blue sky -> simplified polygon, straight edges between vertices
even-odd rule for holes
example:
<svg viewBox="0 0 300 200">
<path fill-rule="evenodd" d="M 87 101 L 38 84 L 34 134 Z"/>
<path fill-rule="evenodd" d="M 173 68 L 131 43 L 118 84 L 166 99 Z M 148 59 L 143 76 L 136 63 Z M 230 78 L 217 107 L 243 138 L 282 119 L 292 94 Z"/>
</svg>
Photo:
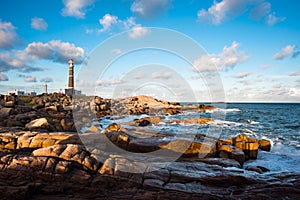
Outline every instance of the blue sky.
<svg viewBox="0 0 300 200">
<path fill-rule="evenodd" d="M 214 70 L 220 75 L 225 94 L 226 101 L 300 102 L 300 96 L 300 43 L 300 22 L 299 1 L 295 0 L 286 1 L 282 0 L 217 0 L 111 0 L 29 0 L 25 1 L 13 0 L 2 0 L 0 4 L 0 93 L 5 93 L 9 89 L 24 89 L 42 92 L 42 85 L 46 82 L 50 91 L 57 91 L 61 88 L 66 88 L 68 68 L 67 60 L 71 57 L 75 60 L 76 74 L 80 73 L 80 64 L 86 57 L 90 56 L 98 45 L 116 34 L 126 31 L 134 37 L 147 37 L 150 27 L 166 28 L 177 31 L 191 38 L 204 48 L 207 53 L 206 57 L 199 55 L 193 62 L 196 68 L 206 62 L 206 67 L 197 69 L 203 74 Z M 156 63 L 168 60 L 167 65 L 175 70 L 179 71 L 186 67 L 187 72 L 182 74 L 183 78 L 189 82 L 199 101 L 210 101 L 202 81 L 197 75 L 186 63 L 178 61 L 165 53 L 153 56 L 157 52 L 145 51 L 142 55 L 138 53 L 120 59 L 97 85 L 109 91 L 123 83 L 127 73 L 132 71 L 131 66 L 139 64 Z M 172 73 L 164 72 L 156 72 L 150 70 L 155 80 L 162 79 L 171 81 Z M 113 53 L 122 54 L 122 49 L 115 48 Z M 136 76 L 143 80 L 143 74 L 138 72 L 132 76 Z M 152 61 L 148 57 L 157 59 Z M 78 87 L 81 80 L 77 80 Z"/>
</svg>

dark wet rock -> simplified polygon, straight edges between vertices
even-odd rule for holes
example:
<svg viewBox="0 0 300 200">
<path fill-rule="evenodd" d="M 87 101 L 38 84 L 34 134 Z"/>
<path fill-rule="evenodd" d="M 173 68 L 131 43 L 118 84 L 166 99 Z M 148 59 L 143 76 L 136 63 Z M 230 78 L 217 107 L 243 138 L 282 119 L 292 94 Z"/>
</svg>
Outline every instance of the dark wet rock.
<svg viewBox="0 0 300 200">
<path fill-rule="evenodd" d="M 247 166 L 245 169 L 249 171 L 253 171 L 258 173 L 260 174 L 264 173 L 263 172 L 260 168 L 252 166 Z"/>
<path fill-rule="evenodd" d="M 154 117 L 147 117 L 139 119 L 137 119 L 131 122 L 127 122 L 126 125 L 137 126 L 146 126 L 154 124 L 159 124 L 157 123 L 161 122 L 161 117 L 156 116 Z"/>
<path fill-rule="evenodd" d="M 14 111 L 13 108 L 5 107 L 4 107 L 0 109 L 0 115 L 4 117 L 6 117 L 10 115 L 11 113 L 12 115 Z"/>
<path fill-rule="evenodd" d="M 21 122 L 21 121 L 14 119 L 9 119 L 6 124 L 7 127 L 24 127 L 24 123 Z"/>
<path fill-rule="evenodd" d="M 75 132 L 77 131 L 74 123 L 74 120 L 70 118 L 64 118 L 66 119 L 62 119 L 60 123 L 63 130 L 69 132 Z"/>
<path fill-rule="evenodd" d="M 240 164 L 233 160 L 223 158 L 189 159 L 163 164 L 164 160 L 158 163 L 145 162 L 145 156 L 137 154 L 132 159 L 112 154 L 102 161 L 97 160 L 81 143 L 75 144 L 75 134 L 57 134 L 52 133 L 42 134 L 34 132 L 22 132 L 10 133 L 0 133 L 0 195 L 1 199 L 100 199 L 118 199 L 122 198 L 129 199 L 149 199 L 154 198 L 171 199 L 175 197 L 182 199 L 246 199 L 254 197 L 261 199 L 298 199 L 300 192 L 300 174 L 294 173 L 269 174 L 251 173 L 244 173 L 243 169 L 235 168 Z M 17 151 L 8 151 L 4 148 L 9 145 L 18 147 Z M 38 141 L 35 146 L 41 146 L 32 149 L 28 148 L 33 141 Z M 135 173 L 127 172 L 128 168 Z M 260 167 L 254 167 L 257 172 Z M 105 153 L 100 150 L 99 154 Z"/>
<path fill-rule="evenodd" d="M 262 172 L 270 172 L 270 169 L 267 168 L 262 166 L 255 166 L 258 168 L 262 170 Z"/>
<path fill-rule="evenodd" d="M 239 162 L 241 166 L 243 165 L 246 159 L 245 160 L 245 155 L 243 151 L 241 149 L 234 147 L 230 145 L 222 145 L 219 149 L 219 156 L 222 158 L 226 158 L 233 159 Z"/>
<path fill-rule="evenodd" d="M 25 114 L 20 114 L 16 115 L 14 119 L 22 123 L 26 124 L 30 122 L 31 121 L 31 117 L 29 115 Z"/>
</svg>

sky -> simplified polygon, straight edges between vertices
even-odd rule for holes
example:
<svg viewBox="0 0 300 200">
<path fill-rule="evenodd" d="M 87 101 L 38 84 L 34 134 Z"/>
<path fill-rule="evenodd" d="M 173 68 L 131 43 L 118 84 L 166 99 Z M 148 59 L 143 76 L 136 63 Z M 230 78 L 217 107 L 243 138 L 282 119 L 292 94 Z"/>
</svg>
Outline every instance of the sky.
<svg viewBox="0 0 300 200">
<path fill-rule="evenodd" d="M 197 101 L 256 102 L 300 102 L 300 14 L 299 10 L 300 2 L 296 0 L 143 0 L 28 0 L 1 0 L 0 5 L 0 93 L 5 94 L 8 90 L 17 89 L 21 90 L 43 92 L 43 85 L 47 83 L 49 92 L 54 92 L 67 87 L 68 59 L 74 59 L 76 80 L 75 87 L 90 95 L 95 94 L 106 97 L 114 97 L 121 93 L 125 95 L 144 94 L 184 101 L 187 93 L 193 93 Z M 195 55 L 188 62 L 178 55 L 156 49 L 144 49 L 137 51 L 126 52 L 126 44 L 141 44 L 145 41 L 152 42 L 153 36 L 162 44 L 166 43 L 186 50 L 183 54 Z M 116 59 L 108 66 L 94 66 L 105 62 L 100 59 L 110 57 Z M 185 45 L 192 41 L 196 42 L 204 51 L 197 51 Z M 115 47 L 108 52 L 102 51 L 107 41 L 116 41 L 110 45 Z M 224 97 L 214 98 L 214 93 L 220 90 Z M 92 72 L 89 77 L 81 75 L 86 71 Z M 164 32 L 173 36 L 163 38 Z M 182 36 L 181 41 L 174 39 L 178 35 Z M 88 79 L 95 81 L 95 83 L 87 83 Z M 122 43 L 117 43 L 118 38 L 122 38 Z M 213 74 L 213 78 L 206 81 Z M 187 97 L 194 101 L 194 97 Z"/>
</svg>

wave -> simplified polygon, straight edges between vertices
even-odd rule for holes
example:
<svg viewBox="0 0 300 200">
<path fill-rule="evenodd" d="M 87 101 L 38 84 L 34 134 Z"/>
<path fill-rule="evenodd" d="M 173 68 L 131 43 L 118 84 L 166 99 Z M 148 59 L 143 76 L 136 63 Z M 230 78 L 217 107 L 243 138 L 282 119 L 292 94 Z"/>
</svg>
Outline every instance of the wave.
<svg viewBox="0 0 300 200">
<path fill-rule="evenodd" d="M 219 126 L 224 126 L 222 127 L 226 126 L 224 127 L 229 126 L 240 126 L 243 124 L 241 123 L 229 121 L 219 120 L 215 120 L 211 122 L 209 122 L 207 123 L 212 125 Z"/>
<path fill-rule="evenodd" d="M 260 124 L 261 123 L 253 120 L 248 120 L 246 121 L 250 124 L 254 124 L 252 125 L 256 124 Z"/>
<path fill-rule="evenodd" d="M 238 112 L 242 111 L 238 108 L 232 108 L 228 109 L 222 108 L 216 108 L 212 110 L 208 110 L 205 112 L 209 113 L 218 112 Z"/>
</svg>

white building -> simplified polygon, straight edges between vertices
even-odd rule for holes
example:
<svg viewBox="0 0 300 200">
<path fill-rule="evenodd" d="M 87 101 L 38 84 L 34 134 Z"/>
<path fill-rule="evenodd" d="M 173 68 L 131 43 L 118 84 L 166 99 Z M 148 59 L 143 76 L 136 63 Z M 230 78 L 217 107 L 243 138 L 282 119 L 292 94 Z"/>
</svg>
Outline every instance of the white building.
<svg viewBox="0 0 300 200">
<path fill-rule="evenodd" d="M 13 91 L 8 91 L 7 94 L 10 95 L 24 96 L 25 96 L 25 91 L 17 90 L 11 90 Z"/>
<path fill-rule="evenodd" d="M 35 96 L 38 94 L 34 91 L 30 92 L 26 92 L 21 90 L 11 90 L 13 91 L 8 91 L 7 94 L 9 95 L 24 96 Z"/>
</svg>

